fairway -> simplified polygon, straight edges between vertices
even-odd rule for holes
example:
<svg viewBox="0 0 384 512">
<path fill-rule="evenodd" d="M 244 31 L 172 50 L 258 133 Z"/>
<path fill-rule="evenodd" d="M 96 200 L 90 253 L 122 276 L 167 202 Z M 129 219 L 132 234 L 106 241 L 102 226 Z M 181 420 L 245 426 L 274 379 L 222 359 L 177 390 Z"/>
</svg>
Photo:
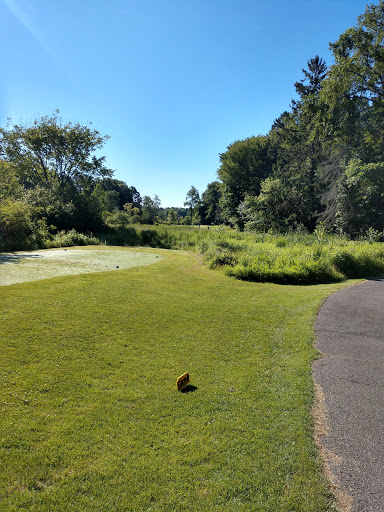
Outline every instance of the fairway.
<svg viewBox="0 0 384 512">
<path fill-rule="evenodd" d="M 313 346 L 313 322 L 319 305 L 333 291 L 347 285 L 287 286 L 236 281 L 203 266 L 198 256 L 182 251 L 139 249 L 158 263 L 106 272 L 86 273 L 1 287 L 0 316 L 0 510 L 15 511 L 198 511 L 320 512 L 333 510 L 331 497 L 321 469 L 313 437 L 311 409 L 314 397 L 311 366 L 316 353 Z M 188 371 L 193 392 L 184 393 L 176 391 L 176 379 Z"/>
</svg>

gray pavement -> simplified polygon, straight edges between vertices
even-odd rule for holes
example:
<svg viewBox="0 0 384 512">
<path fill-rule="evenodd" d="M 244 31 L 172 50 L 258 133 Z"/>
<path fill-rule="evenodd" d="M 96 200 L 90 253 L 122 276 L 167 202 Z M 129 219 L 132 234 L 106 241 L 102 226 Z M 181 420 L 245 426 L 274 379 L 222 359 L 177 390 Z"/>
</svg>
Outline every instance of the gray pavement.
<svg viewBox="0 0 384 512">
<path fill-rule="evenodd" d="M 325 356 L 314 364 L 314 380 L 324 391 L 329 430 L 322 442 L 327 450 L 339 456 L 341 460 L 339 464 L 331 463 L 331 470 L 337 478 L 341 489 L 353 499 L 352 512 L 384 512 L 384 280 L 370 280 L 335 293 L 327 299 L 320 309 L 315 325 L 316 337 L 316 346 Z"/>
</svg>

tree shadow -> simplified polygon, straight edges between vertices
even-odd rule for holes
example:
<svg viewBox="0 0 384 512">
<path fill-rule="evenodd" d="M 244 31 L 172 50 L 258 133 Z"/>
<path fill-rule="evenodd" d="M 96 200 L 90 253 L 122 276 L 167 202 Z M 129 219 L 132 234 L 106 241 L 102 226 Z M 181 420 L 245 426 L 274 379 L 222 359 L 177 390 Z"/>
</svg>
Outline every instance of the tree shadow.
<svg viewBox="0 0 384 512">
<path fill-rule="evenodd" d="M 43 257 L 41 255 L 31 254 L 20 254 L 4 253 L 0 253 L 0 264 L 9 263 L 18 263 L 22 260 L 27 259 L 39 259 Z"/>
<path fill-rule="evenodd" d="M 380 275 L 372 276 L 367 278 L 368 281 L 383 281 L 384 279 L 384 275 L 382 274 L 378 274 Z"/>
</svg>

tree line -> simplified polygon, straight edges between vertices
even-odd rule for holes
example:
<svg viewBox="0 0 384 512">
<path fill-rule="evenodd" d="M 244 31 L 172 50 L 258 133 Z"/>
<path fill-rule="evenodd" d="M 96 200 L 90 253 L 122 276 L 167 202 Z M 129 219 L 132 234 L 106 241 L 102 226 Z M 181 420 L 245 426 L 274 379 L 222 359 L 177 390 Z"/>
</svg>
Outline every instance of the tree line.
<svg viewBox="0 0 384 512">
<path fill-rule="evenodd" d="M 368 5 L 364 13 L 358 17 L 357 24 L 343 33 L 336 42 L 330 44 L 335 63 L 328 67 L 325 61 L 317 55 L 309 60 L 300 80 L 294 84 L 297 96 L 288 109 L 276 119 L 267 135 L 254 136 L 233 142 L 220 156 L 219 181 L 210 184 L 204 194 L 203 213 L 210 222 L 224 222 L 242 229 L 284 231 L 301 226 L 311 232 L 318 226 L 356 238 L 370 230 L 381 234 L 384 229 L 384 135 L 383 130 L 384 108 L 384 4 L 382 0 L 376 5 Z"/>
<path fill-rule="evenodd" d="M 29 126 L 12 124 L 10 119 L 5 128 L 0 128 L 0 249 L 12 250 L 44 247 L 44 241 L 58 232 L 74 230 L 80 233 L 105 233 L 117 227 L 133 223 L 153 224 L 157 222 L 180 223 L 191 223 L 187 208 L 162 208 L 160 198 L 156 195 L 152 198 L 146 195 L 142 196 L 136 188 L 114 178 L 113 171 L 105 166 L 105 157 L 97 157 L 96 153 L 102 148 L 108 137 L 102 135 L 90 125 L 85 126 L 78 123 L 64 123 L 57 110 L 52 115 L 39 118 Z"/>
<path fill-rule="evenodd" d="M 274 121 L 268 134 L 255 136 L 233 142 L 220 157 L 218 180 L 209 184 L 201 196 L 193 185 L 187 193 L 183 208 L 162 208 L 159 196 L 142 196 L 136 188 L 114 178 L 112 170 L 106 167 L 105 158 L 96 156 L 108 138 L 89 125 L 65 123 L 57 112 L 36 120 L 31 126 L 12 125 L 10 120 L 5 128 L 0 128 L 0 249 L 39 248 L 42 240 L 61 230 L 76 230 L 83 233 L 100 233 L 119 225 L 134 223 L 229 224 L 239 229 L 282 232 L 301 227 L 311 232 L 319 227 L 356 238 L 367 232 L 383 237 L 384 229 L 384 0 L 376 5 L 368 5 L 355 26 L 345 31 L 336 42 L 330 44 L 335 63 L 328 67 L 324 60 L 317 55 L 309 60 L 300 80 L 294 84 L 297 96 L 288 109 Z"/>
</svg>

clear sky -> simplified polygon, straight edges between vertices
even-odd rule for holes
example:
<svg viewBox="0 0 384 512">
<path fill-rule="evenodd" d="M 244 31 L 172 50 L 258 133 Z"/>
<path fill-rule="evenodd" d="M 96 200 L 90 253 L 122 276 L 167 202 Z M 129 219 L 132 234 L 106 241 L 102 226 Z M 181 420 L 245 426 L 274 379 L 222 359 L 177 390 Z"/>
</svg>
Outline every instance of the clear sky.
<svg viewBox="0 0 384 512">
<path fill-rule="evenodd" d="M 0 0 L 1 81 L 0 86 L 0 124 L 4 127 L 9 116 L 13 122 L 29 124 L 37 117 L 48 115 L 59 108 L 63 120 L 86 124 L 91 121 L 95 129 L 111 137 L 102 150 L 107 166 L 115 171 L 114 177 L 136 187 L 142 196 L 158 194 L 164 207 L 183 206 L 187 191 L 193 184 L 202 194 L 208 183 L 217 180 L 219 157 L 233 141 L 268 132 L 275 118 L 289 108 L 291 99 L 295 97 L 294 83 L 302 78 L 302 69 L 316 53 L 329 64 L 333 62 L 327 45 L 356 23 L 357 16 L 363 13 L 367 2 L 360 0 L 67 0 Z"/>
</svg>

